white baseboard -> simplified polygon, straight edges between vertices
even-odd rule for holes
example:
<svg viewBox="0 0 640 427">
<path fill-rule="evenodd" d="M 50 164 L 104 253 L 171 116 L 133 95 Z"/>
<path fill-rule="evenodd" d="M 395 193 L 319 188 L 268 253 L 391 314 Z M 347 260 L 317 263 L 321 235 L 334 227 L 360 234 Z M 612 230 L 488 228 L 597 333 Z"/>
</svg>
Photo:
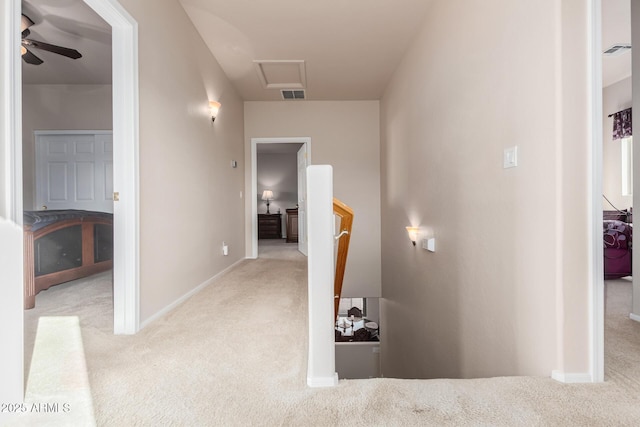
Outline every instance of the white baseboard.
<svg viewBox="0 0 640 427">
<path fill-rule="evenodd" d="M 330 377 L 307 377 L 307 385 L 314 388 L 325 387 L 333 387 L 337 386 L 339 381 L 338 374 L 334 372 L 334 375 Z"/>
<path fill-rule="evenodd" d="M 637 315 L 633 313 L 630 313 L 629 317 L 631 318 L 629 319 L 636 321 L 636 322 L 640 322 L 640 315 Z"/>
<path fill-rule="evenodd" d="M 551 376 L 551 378 L 559 382 L 566 383 L 592 383 L 593 381 L 592 376 L 588 373 L 567 373 L 557 370 L 553 370 Z"/>
<path fill-rule="evenodd" d="M 140 330 L 144 329 L 147 326 L 165 315 L 194 295 L 198 293 L 208 286 L 216 281 L 221 276 L 237 266 L 241 262 L 246 258 L 242 258 L 218 273 L 182 296 L 173 302 L 144 321 L 140 325 Z"/>
</svg>

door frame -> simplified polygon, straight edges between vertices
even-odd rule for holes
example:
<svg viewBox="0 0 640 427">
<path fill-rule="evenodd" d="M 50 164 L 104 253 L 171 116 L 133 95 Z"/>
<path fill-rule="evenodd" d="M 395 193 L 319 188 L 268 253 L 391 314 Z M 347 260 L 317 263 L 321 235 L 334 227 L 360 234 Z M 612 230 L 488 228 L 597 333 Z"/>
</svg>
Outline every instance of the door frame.
<svg viewBox="0 0 640 427">
<path fill-rule="evenodd" d="M 135 334 L 139 329 L 139 166 L 138 33 L 138 24 L 117 0 L 82 0 L 88 5 L 112 27 L 112 84 L 113 116 L 113 182 L 114 191 L 119 193 L 119 200 L 114 203 L 114 334 Z"/>
<path fill-rule="evenodd" d="M 290 143 L 302 144 L 306 147 L 308 160 L 308 164 L 311 164 L 311 137 L 277 137 L 275 138 L 251 138 L 251 167 L 250 178 L 251 182 L 250 205 L 250 230 L 251 236 L 250 243 L 250 247 L 246 252 L 251 255 L 247 258 L 258 259 L 258 244 L 257 221 L 257 144 Z"/>
<path fill-rule="evenodd" d="M 0 225 L 3 238 L 0 242 L 1 257 L 6 260 L 10 254 L 14 254 L 15 262 L 7 263 L 3 276 L 9 285 L 2 289 L 0 301 L 0 343 L 8 349 L 0 355 L 0 375 L 3 379 L 3 385 L 0 389 L 0 401 L 20 403 L 24 396 L 24 311 L 23 257 L 15 254 L 22 254 L 23 195 L 22 186 L 22 86 L 20 46 L 20 24 L 21 0 L 8 0 L 2 3 L 0 15 L 2 19 L 0 59 L 2 86 L 0 93 L 0 115 L 0 160 L 1 164 L 0 191 Z M 0 412 L 0 425 L 10 414 Z M 9 233 L 15 238 L 11 241 L 5 239 L 5 233 Z"/>
<path fill-rule="evenodd" d="M 591 125 L 591 163 L 588 169 L 589 180 L 588 184 L 591 188 L 589 204 L 590 208 L 590 232 L 592 236 L 590 243 L 590 272 L 591 276 L 589 294 L 589 351 L 590 355 L 589 372 L 592 382 L 604 382 L 604 265 L 602 239 L 602 208 L 603 152 L 603 124 L 602 45 L 601 35 L 602 27 L 602 0 L 590 0 L 587 7 L 588 19 L 588 60 L 589 64 L 588 77 L 590 81 L 589 106 Z"/>
<path fill-rule="evenodd" d="M 114 204 L 114 334 L 135 334 L 139 329 L 139 137 L 138 90 L 138 24 L 117 0 L 82 0 L 112 27 L 112 69 L 114 190 L 120 193 L 120 201 Z M 3 106 L 12 111 L 13 117 L 9 143 L 14 157 L 15 168 L 10 197 L 13 201 L 13 219 L 18 224 L 22 224 L 22 148 L 21 124 L 22 120 L 21 59 L 17 48 L 13 51 L 6 49 L 4 59 L 11 64 L 14 72 L 5 78 L 5 85 L 11 86 L 13 96 Z M 13 0 L 5 9 L 11 16 L 12 23 L 20 23 L 21 5 L 20 0 Z M 14 26 L 5 26 L 3 37 L 10 41 L 11 45 L 20 46 L 20 34 Z"/>
</svg>

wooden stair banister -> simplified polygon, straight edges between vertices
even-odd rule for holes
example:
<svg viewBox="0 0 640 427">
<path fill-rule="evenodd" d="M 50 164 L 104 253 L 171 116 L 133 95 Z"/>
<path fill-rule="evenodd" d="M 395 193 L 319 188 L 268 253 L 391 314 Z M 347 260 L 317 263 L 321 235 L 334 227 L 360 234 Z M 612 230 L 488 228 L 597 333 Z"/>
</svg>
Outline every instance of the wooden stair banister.
<svg viewBox="0 0 640 427">
<path fill-rule="evenodd" d="M 340 219 L 339 233 L 336 237 L 338 240 L 338 246 L 336 264 L 336 269 L 334 283 L 334 319 L 337 318 L 345 270 L 354 215 L 353 210 L 348 206 L 337 199 L 333 197 L 333 211 Z"/>
</svg>

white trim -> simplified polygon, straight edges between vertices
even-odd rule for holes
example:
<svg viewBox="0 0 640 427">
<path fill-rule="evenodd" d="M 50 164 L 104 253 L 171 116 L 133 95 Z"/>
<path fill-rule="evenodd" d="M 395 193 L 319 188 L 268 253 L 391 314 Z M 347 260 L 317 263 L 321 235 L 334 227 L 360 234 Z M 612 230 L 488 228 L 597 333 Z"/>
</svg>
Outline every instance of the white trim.
<svg viewBox="0 0 640 427">
<path fill-rule="evenodd" d="M 112 27 L 112 73 L 113 127 L 114 191 L 119 192 L 119 201 L 114 203 L 114 334 L 135 334 L 139 329 L 139 134 L 138 71 L 138 24 L 117 0 L 83 0 Z"/>
<path fill-rule="evenodd" d="M 637 322 L 640 322 L 640 315 L 637 315 L 633 313 L 630 313 L 629 317 L 632 321 L 633 320 Z"/>
<path fill-rule="evenodd" d="M 590 208 L 589 216 L 590 226 L 588 239 L 590 256 L 589 311 L 589 334 L 590 338 L 589 347 L 590 359 L 589 376 L 593 382 L 604 382 L 604 274 L 602 236 L 602 209 L 603 151 L 602 76 L 601 34 L 602 24 L 601 0 L 591 0 L 587 6 L 590 32 L 588 43 L 588 61 L 590 65 L 588 72 L 588 78 L 591 83 L 588 99 L 591 116 L 591 143 L 590 158 L 591 166 L 588 172 L 589 178 L 588 185 L 592 188 L 588 191 Z"/>
<path fill-rule="evenodd" d="M 311 137 L 280 137 L 278 138 L 251 138 L 251 178 L 250 210 L 249 214 L 250 216 L 251 226 L 249 231 L 251 235 L 250 247 L 246 251 L 248 259 L 255 259 L 258 257 L 257 214 L 257 144 L 280 143 L 300 143 L 305 145 L 307 150 L 308 164 L 311 164 Z"/>
<path fill-rule="evenodd" d="M 37 136 L 40 135 L 63 135 L 72 134 L 77 135 L 92 134 L 90 135 L 99 134 L 111 134 L 114 132 L 111 130 L 35 130 L 33 134 Z"/>
<path fill-rule="evenodd" d="M 176 308 L 190 298 L 200 292 L 220 278 L 220 277 L 228 272 L 246 259 L 242 258 L 237 261 L 199 285 L 176 300 L 149 318 L 143 321 L 140 326 L 140 330 L 143 329 L 155 321 L 161 318 Z"/>
<path fill-rule="evenodd" d="M 6 66 L 4 70 L 5 76 L 4 89 L 7 100 L 4 119 L 6 127 L 5 137 L 10 141 L 5 152 L 9 167 L 5 171 L 5 181 L 13 190 L 5 193 L 6 213 L 18 225 L 23 225 L 23 211 L 22 164 L 22 81 L 21 56 L 15 47 L 19 41 L 19 15 L 15 16 L 16 10 L 21 11 L 21 2 L 14 0 L 9 1 L 5 9 L 6 18 L 10 22 L 4 22 L 7 26 L 6 41 L 9 45 L 4 47 L 5 54 L 3 61 Z"/>
<path fill-rule="evenodd" d="M 0 149 L 2 153 L 0 157 L 0 198 L 0 253 L 2 268 L 3 285 L 0 291 L 0 306 L 2 322 L 0 322 L 0 344 L 8 350 L 0 355 L 0 376 L 2 383 L 0 390 L 0 402 L 22 402 L 24 395 L 24 315 L 23 268 L 22 225 L 23 221 L 22 161 L 22 87 L 20 44 L 20 24 L 21 2 L 17 0 L 2 1 L 1 23 L 0 76 L 2 80 L 0 94 Z M 0 412 L 0 425 L 11 415 Z"/>
<path fill-rule="evenodd" d="M 570 384 L 590 383 L 594 382 L 592 376 L 588 373 L 566 373 L 555 369 L 552 373 L 551 378 L 559 382 Z"/>
<path fill-rule="evenodd" d="M 334 387 L 338 385 L 339 381 L 338 374 L 334 372 L 334 376 L 330 377 L 319 377 L 307 378 L 307 385 L 314 388 L 325 387 Z"/>
</svg>

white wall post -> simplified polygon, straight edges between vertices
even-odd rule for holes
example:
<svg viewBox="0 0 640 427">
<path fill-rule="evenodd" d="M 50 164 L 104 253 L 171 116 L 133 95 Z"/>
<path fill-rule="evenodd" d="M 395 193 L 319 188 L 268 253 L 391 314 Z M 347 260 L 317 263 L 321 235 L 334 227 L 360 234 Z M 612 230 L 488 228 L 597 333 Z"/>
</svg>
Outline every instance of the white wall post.
<svg viewBox="0 0 640 427">
<path fill-rule="evenodd" d="M 0 343 L 2 347 L 0 354 L 0 404 L 19 404 L 23 402 L 24 392 L 23 337 L 23 309 L 24 303 L 23 274 L 22 188 L 21 72 L 21 64 L 19 46 L 21 4 L 19 0 L 7 0 L 0 5 L 0 73 L 0 247 Z M 0 424 L 4 425 L 6 420 L 15 414 L 5 411 L 0 411 Z"/>
<path fill-rule="evenodd" d="M 334 261 L 334 247 L 333 230 L 334 226 L 333 211 L 333 190 L 332 167 L 327 165 L 316 165 L 307 167 L 307 219 L 308 241 L 308 289 L 309 311 L 309 348 L 307 382 L 309 387 L 329 387 L 338 385 L 338 376 L 335 370 L 335 340 L 333 312 L 334 311 L 333 290 L 335 270 Z"/>
</svg>

